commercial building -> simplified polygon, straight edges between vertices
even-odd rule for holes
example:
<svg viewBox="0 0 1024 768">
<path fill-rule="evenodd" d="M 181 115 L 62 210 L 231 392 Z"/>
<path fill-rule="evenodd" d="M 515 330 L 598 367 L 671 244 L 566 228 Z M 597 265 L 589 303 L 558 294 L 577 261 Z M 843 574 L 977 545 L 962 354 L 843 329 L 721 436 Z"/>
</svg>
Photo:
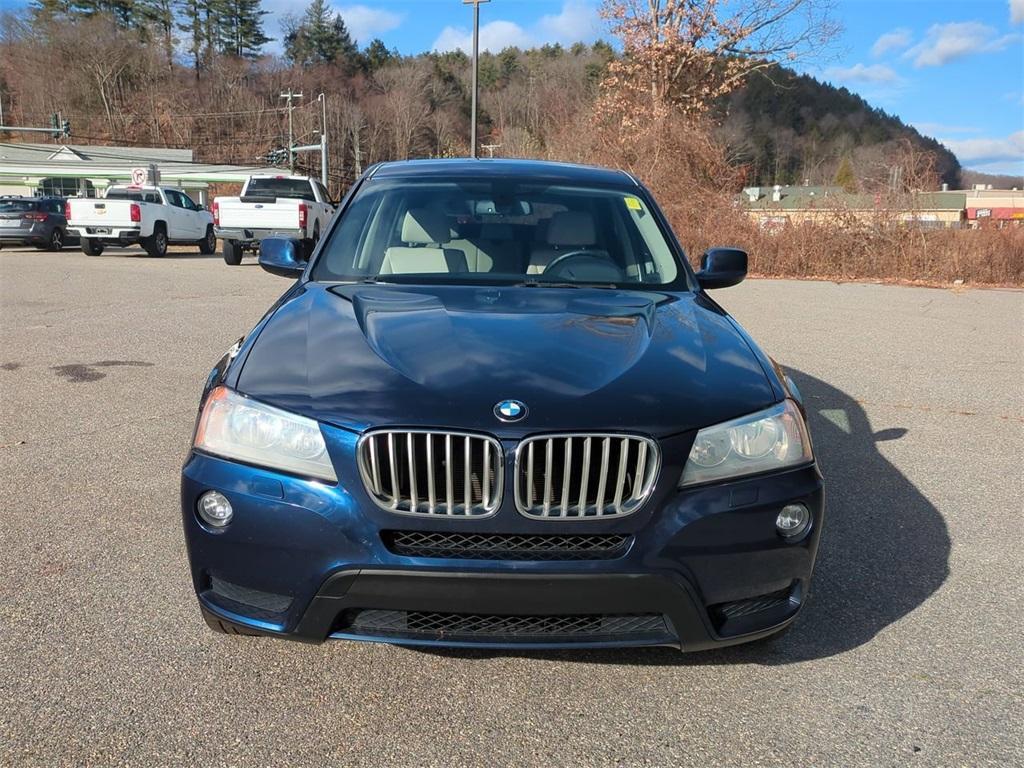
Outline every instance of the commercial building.
<svg viewBox="0 0 1024 768">
<path fill-rule="evenodd" d="M 133 169 L 156 167 L 162 184 L 181 188 L 197 201 L 207 203 L 209 185 L 220 183 L 243 183 L 249 175 L 262 172 L 274 172 L 273 168 L 257 165 L 249 167 L 194 162 L 192 150 L 142 147 L 95 146 L 22 143 L 0 143 L 0 195 L 24 195 L 99 196 L 109 185 L 131 183 Z"/>
<path fill-rule="evenodd" d="M 979 226 L 1004 226 L 1024 224 L 1024 192 L 985 189 L 918 192 L 890 198 L 880 195 L 850 193 L 838 187 L 804 186 L 746 187 L 739 199 L 753 218 L 766 228 L 806 222 L 840 224 L 851 219 L 863 223 L 913 223 L 924 228 L 973 228 Z"/>
<path fill-rule="evenodd" d="M 967 192 L 966 212 L 967 220 L 974 226 L 1005 226 L 1012 223 L 1018 226 L 1024 225 L 1024 191 L 1016 190 L 994 190 L 989 187 L 983 189 L 979 187 Z"/>
</svg>

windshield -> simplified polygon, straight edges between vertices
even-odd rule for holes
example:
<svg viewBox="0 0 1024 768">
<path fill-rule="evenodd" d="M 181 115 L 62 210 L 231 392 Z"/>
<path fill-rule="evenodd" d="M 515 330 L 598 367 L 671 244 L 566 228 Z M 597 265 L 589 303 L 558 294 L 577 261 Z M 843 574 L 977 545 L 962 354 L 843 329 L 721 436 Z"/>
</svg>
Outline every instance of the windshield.
<svg viewBox="0 0 1024 768">
<path fill-rule="evenodd" d="M 278 197 L 316 201 L 311 186 L 309 179 L 268 178 L 252 178 L 249 182 L 245 195 L 250 196 Z"/>
<path fill-rule="evenodd" d="M 5 213 L 22 212 L 34 210 L 37 206 L 37 202 L 29 200 L 0 200 L 0 213 Z"/>
<path fill-rule="evenodd" d="M 417 182 L 404 179 L 366 182 L 347 209 L 312 270 L 312 279 L 322 281 L 351 281 L 472 283 L 503 282 L 534 284 L 663 285 L 675 282 L 682 270 L 645 200 L 628 190 L 557 185 L 521 184 L 509 179 Z"/>
</svg>

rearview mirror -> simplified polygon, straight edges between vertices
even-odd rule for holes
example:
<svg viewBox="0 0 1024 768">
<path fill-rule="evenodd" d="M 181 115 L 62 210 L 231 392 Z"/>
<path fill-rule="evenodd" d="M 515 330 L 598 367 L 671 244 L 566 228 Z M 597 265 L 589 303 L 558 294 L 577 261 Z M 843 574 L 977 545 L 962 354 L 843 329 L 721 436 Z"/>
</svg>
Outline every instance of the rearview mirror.
<svg viewBox="0 0 1024 768">
<path fill-rule="evenodd" d="M 706 290 L 711 289 L 730 287 L 739 283 L 746 277 L 748 265 L 748 257 L 746 252 L 740 249 L 731 247 L 717 247 L 707 250 L 703 255 L 701 261 L 701 269 L 696 276 L 701 287 Z"/>
<path fill-rule="evenodd" d="M 297 278 L 302 275 L 307 264 L 306 260 L 300 256 L 304 251 L 302 242 L 298 239 L 282 238 L 268 238 L 260 242 L 259 263 L 262 268 L 272 274 L 286 277 Z"/>
</svg>

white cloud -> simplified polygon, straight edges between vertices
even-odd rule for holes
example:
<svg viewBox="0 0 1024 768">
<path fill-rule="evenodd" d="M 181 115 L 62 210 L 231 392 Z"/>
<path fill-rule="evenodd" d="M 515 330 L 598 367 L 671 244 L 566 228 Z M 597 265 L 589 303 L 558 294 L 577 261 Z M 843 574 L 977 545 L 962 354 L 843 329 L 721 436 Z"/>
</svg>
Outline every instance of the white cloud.
<svg viewBox="0 0 1024 768">
<path fill-rule="evenodd" d="M 536 32 L 541 43 L 546 42 L 572 43 L 579 41 L 588 41 L 597 37 L 600 31 L 600 22 L 596 6 L 592 3 L 581 0 L 565 0 L 562 10 L 557 14 L 543 16 L 538 23 Z"/>
<path fill-rule="evenodd" d="M 480 50 L 497 52 L 509 46 L 529 47 L 532 39 L 521 26 L 509 21 L 499 20 L 480 25 Z M 432 46 L 432 50 L 444 52 L 458 50 L 468 52 L 472 51 L 472 32 L 466 29 L 449 26 L 444 28 Z"/>
<path fill-rule="evenodd" d="M 871 65 L 865 65 L 860 62 L 849 67 L 832 67 L 825 71 L 825 76 L 834 81 L 850 83 L 893 84 L 899 83 L 901 79 L 897 73 L 890 67 L 881 64 Z"/>
<path fill-rule="evenodd" d="M 912 39 L 912 35 L 910 30 L 903 28 L 899 28 L 883 34 L 877 39 L 871 49 L 872 55 L 877 58 L 882 56 L 889 51 L 902 50 L 909 46 Z"/>
<path fill-rule="evenodd" d="M 1007 168 L 1015 168 L 1017 173 L 1024 171 L 1024 131 L 1019 131 L 1003 138 L 941 139 L 942 143 L 954 153 L 963 165 L 978 168 L 1002 167 Z"/>
<path fill-rule="evenodd" d="M 1018 24 L 1024 22 L 1024 0 L 1009 0 L 1009 6 L 1011 23 Z"/>
<path fill-rule="evenodd" d="M 354 40 L 364 45 L 374 38 L 385 32 L 397 28 L 403 21 L 403 14 L 362 5 L 338 6 L 337 8 Z"/>
<path fill-rule="evenodd" d="M 598 37 L 600 26 L 596 5 L 591 0 L 565 0 L 559 14 L 545 15 L 528 28 L 507 20 L 496 20 L 482 24 L 480 28 L 480 49 L 494 53 L 511 46 L 523 48 L 550 43 L 570 44 L 579 41 L 590 42 Z M 442 30 L 430 49 L 441 52 L 459 50 L 470 53 L 472 46 L 472 33 L 470 27 L 448 26 Z M 490 9 L 484 5 L 484 12 Z"/>
<path fill-rule="evenodd" d="M 936 24 L 929 28 L 925 40 L 904 52 L 904 58 L 913 60 L 915 67 L 919 68 L 943 65 L 958 58 L 977 53 L 1000 51 L 1019 38 L 1018 34 L 1009 34 L 997 37 L 997 29 L 978 22 L 953 22 L 955 23 Z"/>
</svg>

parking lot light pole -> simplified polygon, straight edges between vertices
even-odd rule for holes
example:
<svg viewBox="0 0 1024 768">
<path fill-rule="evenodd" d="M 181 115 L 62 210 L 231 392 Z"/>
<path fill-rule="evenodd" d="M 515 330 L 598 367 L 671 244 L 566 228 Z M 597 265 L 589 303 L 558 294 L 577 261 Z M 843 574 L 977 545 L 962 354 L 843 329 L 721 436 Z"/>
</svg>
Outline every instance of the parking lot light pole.
<svg viewBox="0 0 1024 768">
<path fill-rule="evenodd" d="M 321 142 L 321 180 L 324 188 L 328 188 L 328 163 L 327 140 L 327 121 L 326 98 L 325 93 L 321 92 L 318 96 L 318 101 L 321 101 L 322 111 Z"/>
<path fill-rule="evenodd" d="M 490 0 L 463 0 L 463 4 L 472 4 L 474 8 L 473 35 L 472 68 L 472 91 L 471 114 L 471 158 L 477 158 L 477 128 L 478 94 L 479 46 L 479 7 L 481 3 L 490 2 Z"/>
</svg>

